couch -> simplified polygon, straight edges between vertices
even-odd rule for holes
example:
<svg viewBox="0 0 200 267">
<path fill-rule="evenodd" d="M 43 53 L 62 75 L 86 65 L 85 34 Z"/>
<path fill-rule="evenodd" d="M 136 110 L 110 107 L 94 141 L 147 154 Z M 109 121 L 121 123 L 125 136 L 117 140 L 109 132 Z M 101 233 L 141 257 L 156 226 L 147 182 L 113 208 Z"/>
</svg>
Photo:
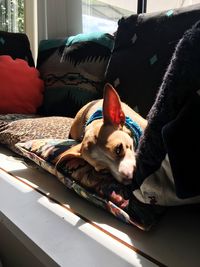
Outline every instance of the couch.
<svg viewBox="0 0 200 267">
<path fill-rule="evenodd" d="M 33 101 L 32 90 L 29 95 L 25 86 L 23 95 L 14 94 L 5 81 L 9 94 L 5 95 L 6 103 L 12 103 L 12 107 L 16 105 L 16 111 L 7 106 L 0 118 L 0 141 L 2 145 L 2 156 L 11 153 L 32 166 L 33 161 L 43 169 L 47 170 L 46 177 L 51 173 L 59 179 L 65 186 L 96 205 L 106 209 L 120 219 L 143 230 L 149 230 L 162 216 L 166 216 L 166 206 L 173 206 L 178 204 L 172 201 L 163 205 L 156 202 L 156 197 L 155 183 L 148 185 L 143 191 L 144 183 L 148 177 L 159 169 L 160 165 L 167 152 L 172 163 L 177 162 L 179 168 L 174 168 L 175 183 L 165 184 L 166 188 L 172 188 L 171 192 L 180 199 L 178 205 L 185 204 L 185 199 L 190 199 L 199 195 L 199 185 L 195 179 L 190 179 L 191 183 L 187 184 L 187 179 L 181 184 L 178 177 L 188 172 L 187 168 L 181 172 L 177 172 L 181 167 L 182 159 L 180 149 L 182 142 L 174 142 L 172 138 L 179 138 L 178 133 L 185 121 L 184 110 L 195 105 L 185 101 L 190 97 L 189 93 L 181 104 L 175 106 L 179 107 L 170 119 L 164 120 L 158 116 L 157 107 L 161 111 L 163 91 L 171 90 L 171 81 L 177 71 L 173 64 L 182 52 L 182 44 L 193 38 L 193 32 L 199 28 L 198 24 L 191 28 L 200 18 L 200 5 L 195 5 L 189 7 L 157 13 L 134 15 L 120 20 L 117 32 L 114 36 L 106 33 L 95 33 L 87 35 L 81 35 L 59 39 L 42 41 L 39 48 L 38 59 L 31 84 L 37 88 L 37 99 Z M 70 127 L 74 116 L 80 107 L 91 100 L 102 97 L 103 84 L 107 81 L 112 83 L 119 93 L 122 99 L 143 116 L 149 120 L 149 125 L 139 147 L 137 163 L 138 167 L 135 181 L 131 188 L 123 188 L 117 184 L 110 185 L 106 182 L 101 188 L 103 195 L 99 196 L 94 189 L 100 176 L 92 171 L 77 178 L 76 170 L 57 170 L 50 163 L 56 155 L 74 144 L 72 140 L 67 140 Z M 95 209 L 87 204 L 85 208 L 93 210 L 88 216 L 93 227 L 99 228 L 113 238 L 133 251 L 152 264 L 178 266 L 181 260 L 181 266 L 187 266 L 189 261 L 185 262 L 173 254 L 172 259 L 164 255 L 157 247 L 150 250 L 148 245 L 143 247 L 138 241 L 136 247 L 132 246 L 126 238 L 109 229 L 109 220 L 106 219 L 108 226 L 101 228 L 98 223 L 94 224 L 92 214 Z M 28 39 L 25 34 L 11 34 L 0 32 L 0 55 L 11 55 L 8 61 L 17 58 L 25 59 L 27 63 L 22 69 L 22 76 L 30 76 L 29 68 L 34 66 Z M 165 218 L 172 225 L 180 226 L 183 220 L 189 224 L 184 226 L 190 230 L 192 226 L 184 216 L 185 210 L 198 222 L 199 217 L 193 207 L 190 211 L 187 207 L 179 210 L 179 219 L 173 217 L 177 211 L 172 209 Z M 158 238 L 150 236 L 149 241 L 135 230 L 136 236 L 148 244 L 156 240 L 158 246 L 162 243 L 160 237 L 165 236 L 161 229 L 157 231 Z M 76 204 L 76 215 L 87 221 L 87 211 L 80 210 Z M 197 75 L 192 77 L 196 84 L 190 82 L 188 86 L 195 86 L 192 95 L 198 88 L 198 83 L 194 78 L 199 77 Z M 51 201 L 62 202 L 52 189 L 48 189 L 55 198 Z M 194 250 L 194 257 L 189 258 L 195 263 L 199 256 Z M 186 69 L 180 69 L 181 78 L 186 76 Z M 19 109 L 18 102 L 9 100 L 21 96 Z M 128 236 L 132 230 L 126 226 L 120 226 L 120 230 L 127 228 Z M 37 180 L 40 194 L 44 185 Z M 139 198 L 138 189 L 147 199 Z M 162 181 L 157 180 L 162 186 L 158 186 L 157 191 L 163 188 Z M 27 102 L 23 97 L 26 93 L 30 96 Z M 181 244 L 181 238 L 177 240 L 175 248 Z M 16 80 L 21 73 L 16 73 L 12 70 Z M 152 135 L 158 136 L 155 142 L 151 140 Z M 31 100 L 31 112 L 26 105 Z M 175 150 L 179 152 L 174 160 L 174 144 Z M 196 132 L 195 124 L 191 124 L 192 130 Z M 6 74 L 1 75 L 0 79 L 5 79 Z M 181 237 L 183 229 L 176 236 Z M 116 198 L 110 196 L 115 191 Z M 168 107 L 167 111 L 169 114 L 172 107 Z M 161 223 L 162 227 L 166 230 L 166 225 Z M 67 174 L 74 179 L 66 178 Z M 193 229 L 198 230 L 195 223 Z M 0 63 L 8 64 L 7 60 Z M 22 82 L 27 86 L 27 80 Z M 10 158 L 3 158 L 5 162 Z M 127 199 L 131 200 L 127 206 Z M 195 200 L 188 203 L 199 202 Z M 169 228 L 167 234 L 173 229 Z M 173 122 L 178 119 L 178 124 Z M 10 149 L 6 151 L 4 146 Z M 133 191 L 137 193 L 132 196 Z M 131 237 L 132 242 L 136 240 Z M 118 201 L 119 196 L 123 197 Z M 42 78 L 43 83 L 39 82 Z"/>
</svg>

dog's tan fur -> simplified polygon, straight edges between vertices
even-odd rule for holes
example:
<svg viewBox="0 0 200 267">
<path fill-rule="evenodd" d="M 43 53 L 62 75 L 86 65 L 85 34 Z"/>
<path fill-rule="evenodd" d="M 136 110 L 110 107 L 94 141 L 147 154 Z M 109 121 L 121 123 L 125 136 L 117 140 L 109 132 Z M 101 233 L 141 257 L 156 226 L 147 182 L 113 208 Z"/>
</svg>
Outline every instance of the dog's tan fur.
<svg viewBox="0 0 200 267">
<path fill-rule="evenodd" d="M 106 84 L 104 90 L 104 99 L 93 101 L 83 106 L 77 114 L 72 125 L 70 132 L 71 137 L 80 143 L 60 155 L 56 160 L 58 164 L 71 157 L 83 158 L 85 160 L 94 167 L 96 171 L 109 171 L 120 182 L 126 184 L 130 183 L 131 179 L 132 179 L 135 166 L 135 150 L 133 140 L 129 129 L 124 124 L 123 120 L 124 114 L 129 117 L 139 125 L 144 130 L 148 122 L 127 105 L 121 101 L 116 91 L 110 84 Z M 95 120 L 85 127 L 85 125 L 90 116 L 100 107 L 103 107 L 103 118 Z"/>
</svg>

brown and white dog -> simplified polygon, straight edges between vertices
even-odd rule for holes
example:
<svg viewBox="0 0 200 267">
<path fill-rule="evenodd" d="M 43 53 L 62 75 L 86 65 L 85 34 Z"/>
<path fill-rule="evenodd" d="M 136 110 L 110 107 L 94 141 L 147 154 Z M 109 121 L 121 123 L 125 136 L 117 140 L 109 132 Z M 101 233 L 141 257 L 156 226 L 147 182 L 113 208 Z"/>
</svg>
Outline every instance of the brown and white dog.
<svg viewBox="0 0 200 267">
<path fill-rule="evenodd" d="M 129 184 L 132 178 L 136 162 L 135 157 L 135 152 L 138 140 L 147 123 L 145 119 L 144 119 L 127 105 L 121 101 L 119 96 L 116 91 L 111 85 L 107 83 L 104 88 L 104 95 L 103 99 L 93 101 L 83 106 L 77 114 L 71 127 L 70 133 L 70 137 L 81 143 L 74 146 L 65 152 L 62 153 L 56 160 L 58 165 L 65 160 L 70 158 L 70 156 L 83 159 L 93 166 L 97 172 L 102 171 L 109 171 L 117 181 L 125 184 Z"/>
</svg>

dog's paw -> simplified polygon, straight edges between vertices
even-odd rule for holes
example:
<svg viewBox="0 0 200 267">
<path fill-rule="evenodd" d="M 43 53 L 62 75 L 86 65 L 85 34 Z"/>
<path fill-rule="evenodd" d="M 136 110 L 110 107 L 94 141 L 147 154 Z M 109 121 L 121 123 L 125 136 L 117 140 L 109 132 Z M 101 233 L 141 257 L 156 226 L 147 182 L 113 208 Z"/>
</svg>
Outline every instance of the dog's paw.
<svg viewBox="0 0 200 267">
<path fill-rule="evenodd" d="M 87 164 L 86 161 L 80 158 L 73 158 L 69 160 L 65 163 L 65 168 L 66 168 L 70 171 L 75 170 Z"/>
</svg>

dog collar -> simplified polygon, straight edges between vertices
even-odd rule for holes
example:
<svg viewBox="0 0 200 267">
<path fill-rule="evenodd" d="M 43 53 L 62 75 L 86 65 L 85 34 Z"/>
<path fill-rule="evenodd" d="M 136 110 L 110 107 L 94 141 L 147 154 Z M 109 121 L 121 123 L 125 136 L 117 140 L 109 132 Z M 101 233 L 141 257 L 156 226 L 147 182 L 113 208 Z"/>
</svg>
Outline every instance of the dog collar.
<svg viewBox="0 0 200 267">
<path fill-rule="evenodd" d="M 134 139 L 135 146 L 137 149 L 139 142 L 139 140 L 142 134 L 142 130 L 140 126 L 134 121 L 129 117 L 127 115 L 125 118 L 125 126 L 131 131 L 133 139 Z M 89 124 L 95 120 L 100 119 L 104 118 L 103 117 L 102 108 L 98 109 L 90 116 L 85 125 L 85 127 L 89 125 Z"/>
</svg>

